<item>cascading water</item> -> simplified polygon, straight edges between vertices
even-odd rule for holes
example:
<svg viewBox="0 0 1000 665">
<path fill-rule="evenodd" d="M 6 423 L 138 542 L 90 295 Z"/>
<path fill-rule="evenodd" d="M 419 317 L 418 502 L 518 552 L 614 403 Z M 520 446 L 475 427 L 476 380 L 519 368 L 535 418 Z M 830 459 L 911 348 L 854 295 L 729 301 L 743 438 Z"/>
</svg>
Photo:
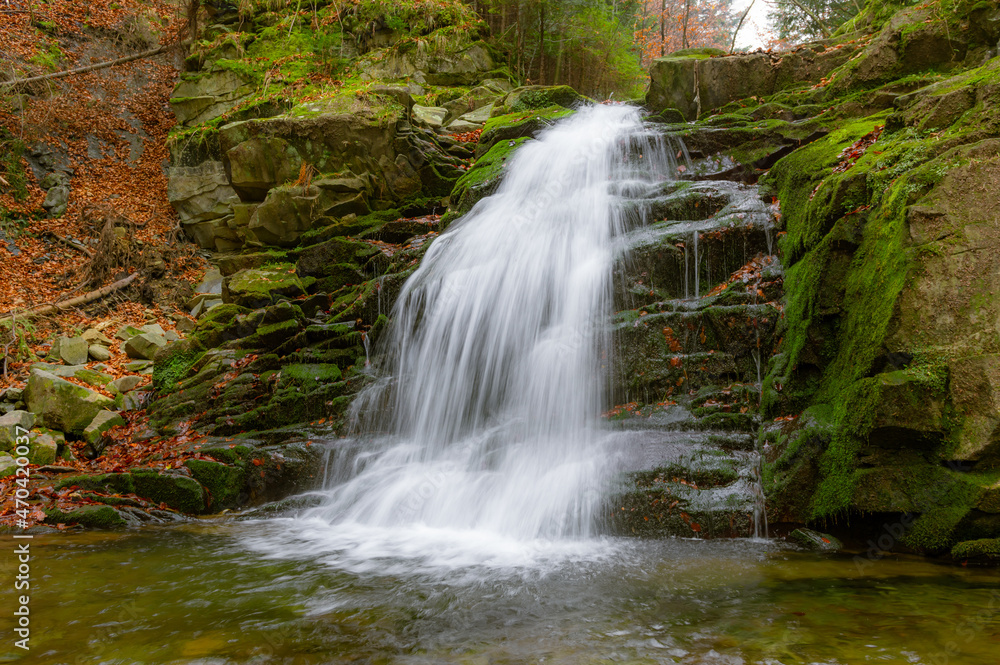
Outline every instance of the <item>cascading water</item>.
<svg viewBox="0 0 1000 665">
<path fill-rule="evenodd" d="M 397 539 L 407 529 L 487 533 L 516 541 L 583 537 L 589 533 L 611 463 L 598 425 L 610 340 L 605 326 L 612 307 L 612 267 L 621 252 L 615 241 L 631 223 L 622 204 L 629 192 L 650 190 L 676 171 L 663 139 L 645 130 L 636 109 L 622 106 L 586 107 L 522 147 L 505 166 L 506 175 L 496 194 L 482 201 L 433 243 L 416 273 L 405 284 L 395 306 L 384 352 L 389 379 L 374 385 L 355 402 L 361 429 L 355 448 L 345 445 L 333 454 L 339 483 L 328 489 L 329 500 L 305 513 L 305 520 L 332 525 L 339 533 L 364 528 L 368 543 L 378 529 Z"/>
</svg>

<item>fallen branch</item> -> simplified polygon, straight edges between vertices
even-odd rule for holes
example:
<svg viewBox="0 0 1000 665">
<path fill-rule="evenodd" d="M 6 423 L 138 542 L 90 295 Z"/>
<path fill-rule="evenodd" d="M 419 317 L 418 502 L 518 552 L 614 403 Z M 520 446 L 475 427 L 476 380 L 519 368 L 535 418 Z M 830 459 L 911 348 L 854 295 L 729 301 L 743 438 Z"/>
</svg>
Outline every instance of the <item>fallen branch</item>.
<svg viewBox="0 0 1000 665">
<path fill-rule="evenodd" d="M 41 81 L 67 77 L 74 74 L 83 73 L 113 66 L 116 65 L 159 54 L 170 48 L 170 45 L 165 45 L 139 53 L 109 61 L 94 64 L 79 68 L 61 71 L 49 74 L 2 82 L 0 82 L 0 86 L 15 87 Z"/>
<path fill-rule="evenodd" d="M 45 315 L 91 302 L 102 298 L 131 284 L 139 275 L 138 271 L 120 280 L 96 290 L 84 294 L 80 296 L 56 303 L 43 306 L 20 314 L 24 318 L 31 318 Z M 14 318 L 17 313 L 13 313 L 4 318 Z"/>
<path fill-rule="evenodd" d="M 42 235 L 47 235 L 66 245 L 83 253 L 90 258 L 94 258 L 94 252 L 81 244 L 67 238 L 65 238 L 51 231 L 47 231 Z"/>
</svg>

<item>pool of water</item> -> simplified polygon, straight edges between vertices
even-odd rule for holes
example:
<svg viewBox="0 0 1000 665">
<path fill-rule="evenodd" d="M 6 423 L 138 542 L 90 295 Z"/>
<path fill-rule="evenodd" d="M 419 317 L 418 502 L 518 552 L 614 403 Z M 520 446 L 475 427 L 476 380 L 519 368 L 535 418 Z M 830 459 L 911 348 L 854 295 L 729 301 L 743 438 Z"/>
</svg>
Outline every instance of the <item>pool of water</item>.
<svg viewBox="0 0 1000 665">
<path fill-rule="evenodd" d="M 1000 658 L 1000 574 L 996 570 L 953 567 L 917 558 L 892 557 L 860 565 L 855 558 L 800 552 L 769 541 L 601 540 L 556 543 L 491 540 L 474 533 L 376 533 L 282 519 L 255 522 L 213 521 L 133 531 L 36 536 L 32 542 L 31 652 L 13 647 L 11 610 L 2 612 L 0 662 L 160 664 L 466 663 L 471 664 L 564 663 L 792 664 L 797 663 L 988 664 Z M 14 578 L 13 540 L 4 538 L 3 579 Z M 0 593 L 4 608 L 14 608 L 12 581 Z"/>
</svg>

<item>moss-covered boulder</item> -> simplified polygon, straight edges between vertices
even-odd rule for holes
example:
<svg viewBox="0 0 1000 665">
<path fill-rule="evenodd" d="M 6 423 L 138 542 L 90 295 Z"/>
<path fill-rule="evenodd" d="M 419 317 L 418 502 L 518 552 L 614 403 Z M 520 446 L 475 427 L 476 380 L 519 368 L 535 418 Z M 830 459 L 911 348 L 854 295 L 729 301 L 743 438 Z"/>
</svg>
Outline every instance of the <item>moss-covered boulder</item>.
<svg viewBox="0 0 1000 665">
<path fill-rule="evenodd" d="M 225 279 L 223 291 L 224 302 L 243 307 L 255 308 L 271 304 L 279 297 L 292 298 L 306 294 L 307 281 L 297 275 L 293 264 L 273 264 L 264 268 L 242 270 Z"/>
<path fill-rule="evenodd" d="M 111 398 L 60 378 L 51 373 L 36 369 L 31 371 L 27 385 L 26 400 L 29 410 L 38 415 L 40 423 L 48 427 L 79 436 L 101 410 L 114 408 L 114 402 Z"/>
</svg>

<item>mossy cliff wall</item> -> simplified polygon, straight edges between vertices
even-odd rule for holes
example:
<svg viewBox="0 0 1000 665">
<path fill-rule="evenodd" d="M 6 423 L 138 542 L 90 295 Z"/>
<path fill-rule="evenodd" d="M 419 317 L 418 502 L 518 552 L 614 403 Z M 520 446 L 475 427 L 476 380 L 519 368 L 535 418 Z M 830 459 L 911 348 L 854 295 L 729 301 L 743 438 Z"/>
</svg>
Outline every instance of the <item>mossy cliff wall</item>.
<svg viewBox="0 0 1000 665">
<path fill-rule="evenodd" d="M 722 87 L 700 94 L 701 120 L 686 132 L 692 145 L 729 154 L 739 162 L 769 154 L 773 158 L 743 169 L 760 177 L 764 195 L 780 202 L 786 292 L 778 352 L 769 361 L 762 397 L 765 475 L 771 521 L 861 528 L 907 518 L 901 546 L 942 554 L 961 541 L 1000 537 L 1000 331 L 1000 233 L 995 206 L 1000 190 L 1000 62 L 995 49 L 1000 32 L 1000 9 L 995 3 L 939 1 L 904 8 L 874 2 L 833 40 L 771 60 L 768 76 L 730 86 L 722 73 L 761 68 L 760 55 L 704 58 L 685 56 L 657 63 L 648 100 L 662 117 L 692 117 L 691 81 L 676 72 L 699 70 L 700 79 Z M 783 64 L 793 54 L 799 61 L 830 50 L 827 72 Z M 800 129 L 798 144 L 788 138 L 792 126 Z M 673 75 L 681 91 L 664 90 Z"/>
</svg>

